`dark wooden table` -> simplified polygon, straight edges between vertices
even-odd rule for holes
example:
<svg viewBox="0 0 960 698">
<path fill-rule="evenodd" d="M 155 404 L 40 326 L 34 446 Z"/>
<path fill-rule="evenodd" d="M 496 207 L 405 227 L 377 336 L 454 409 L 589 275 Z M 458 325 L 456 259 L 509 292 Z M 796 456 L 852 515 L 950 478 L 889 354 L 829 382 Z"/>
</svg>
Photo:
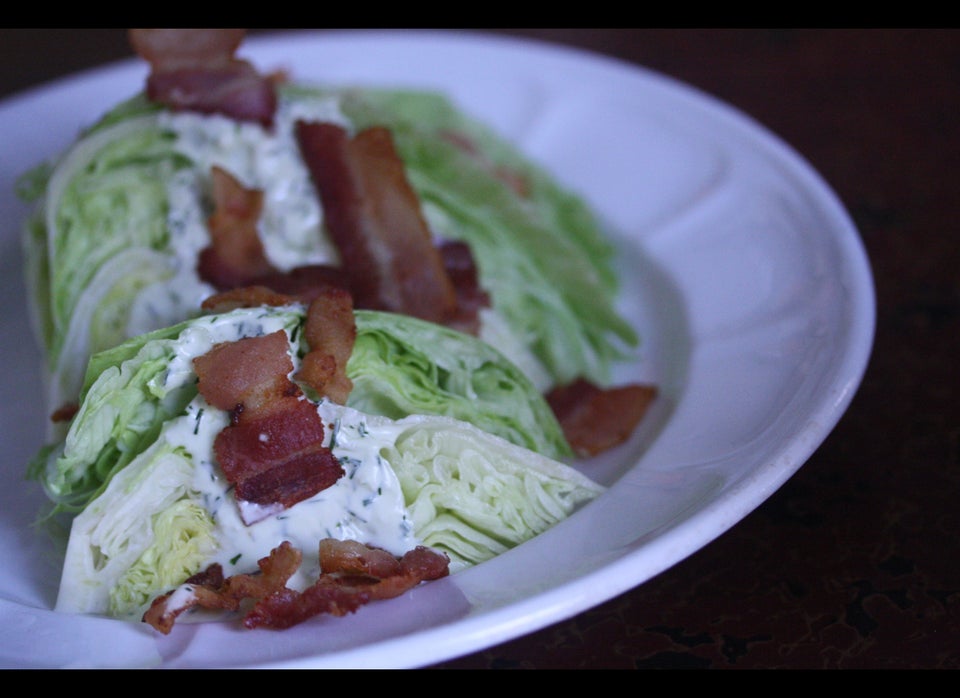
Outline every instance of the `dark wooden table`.
<svg viewBox="0 0 960 698">
<path fill-rule="evenodd" d="M 859 227 L 875 276 L 878 307 L 875 348 L 861 387 L 838 426 L 796 475 L 759 508 L 711 544 L 646 583 L 573 618 L 503 644 L 437 665 L 436 669 L 644 669 L 648 668 L 783 669 L 960 669 L 960 408 L 957 365 L 960 357 L 960 32 L 949 29 L 696 29 L 497 29 L 492 31 L 562 43 L 614 56 L 668 74 L 723 99 L 760 121 L 806 157 L 836 191 Z M 4 30 L 0 30 L 0 99 L 31 85 L 129 54 L 123 30 Z"/>
</svg>

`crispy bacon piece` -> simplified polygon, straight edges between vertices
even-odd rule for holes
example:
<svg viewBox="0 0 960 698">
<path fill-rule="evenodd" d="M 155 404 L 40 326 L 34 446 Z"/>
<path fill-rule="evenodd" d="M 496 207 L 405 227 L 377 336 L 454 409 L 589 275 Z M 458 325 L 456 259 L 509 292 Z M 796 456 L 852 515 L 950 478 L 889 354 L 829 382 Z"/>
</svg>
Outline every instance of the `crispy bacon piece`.
<svg viewBox="0 0 960 698">
<path fill-rule="evenodd" d="M 282 399 L 283 405 L 263 415 L 248 415 L 244 409 L 235 425 L 228 427 L 219 433 L 214 444 L 214 452 L 227 480 L 235 485 L 234 494 L 240 505 L 241 516 L 247 525 L 290 507 L 333 485 L 344 473 L 342 466 L 330 449 L 322 445 L 324 429 L 313 402 L 290 397 Z"/>
<path fill-rule="evenodd" d="M 129 40 L 134 51 L 150 64 L 151 70 L 146 83 L 146 92 L 149 99 L 175 109 L 209 114 L 219 113 L 241 121 L 257 122 L 266 127 L 272 127 L 277 101 L 274 78 L 259 73 L 249 62 L 235 57 L 235 53 L 247 33 L 242 29 L 178 29 L 138 28 L 129 30 Z"/>
<path fill-rule="evenodd" d="M 279 307 L 296 302 L 298 297 L 277 292 L 263 285 L 249 285 L 226 290 L 208 297 L 201 304 L 202 310 L 218 313 L 227 312 L 234 309 L 255 307 L 266 305 Z"/>
<path fill-rule="evenodd" d="M 235 410 L 237 419 L 245 413 L 251 414 L 264 413 L 280 404 L 284 397 L 299 398 L 299 388 L 288 380 L 288 373 L 294 369 L 288 351 L 289 344 L 286 335 L 281 329 L 268 335 L 243 338 L 237 341 L 217 344 L 207 353 L 194 359 L 193 364 L 199 380 L 198 390 L 210 404 L 224 410 Z"/>
<path fill-rule="evenodd" d="M 325 539 L 319 543 L 321 573 L 316 581 L 301 593 L 285 586 L 301 564 L 303 555 L 286 540 L 258 562 L 261 574 L 238 574 L 224 580 L 221 567 L 216 564 L 189 579 L 176 590 L 156 597 L 142 619 L 163 634 L 169 634 L 177 618 L 188 609 L 195 607 L 238 611 L 243 601 L 251 599 L 254 603 L 243 619 L 244 627 L 282 629 L 290 627 L 320 614 L 343 616 L 374 600 L 393 598 L 425 581 L 439 579 L 449 574 L 449 558 L 420 545 L 397 558 L 385 551 L 356 542 Z"/>
<path fill-rule="evenodd" d="M 656 386 L 635 384 L 603 389 L 581 378 L 567 385 L 555 387 L 545 396 L 558 420 L 570 445 L 578 455 L 587 457 L 596 455 L 625 441 L 639 423 L 657 394 Z"/>
<path fill-rule="evenodd" d="M 155 598 L 141 619 L 163 634 L 169 634 L 177 618 L 187 610 L 196 607 L 214 610 L 237 611 L 245 598 L 260 598 L 286 589 L 286 583 L 299 567 L 302 561 L 302 553 L 288 542 L 284 541 L 258 562 L 260 574 L 240 574 L 224 579 L 222 567 L 217 563 L 189 578 L 175 590 Z"/>
<path fill-rule="evenodd" d="M 442 323 L 454 312 L 456 305 L 455 291 L 420 209 L 419 199 L 407 179 L 404 164 L 395 150 L 389 130 L 379 127 L 366 129 L 352 137 L 341 126 L 329 123 L 299 121 L 296 125 L 296 134 L 301 151 L 321 199 L 327 230 L 339 250 L 357 307 L 392 311 Z"/>
<path fill-rule="evenodd" d="M 439 247 L 444 266 L 454 286 L 457 300 L 455 312 L 448 318 L 445 324 L 467 334 L 478 335 L 480 328 L 479 310 L 491 305 L 489 294 L 480 286 L 478 273 L 470 246 L 464 241 L 445 241 Z"/>
<path fill-rule="evenodd" d="M 211 175 L 214 212 L 208 219 L 208 229 L 212 244 L 200 252 L 198 260 L 198 275 L 219 289 L 229 289 L 248 284 L 251 279 L 274 273 L 275 269 L 268 260 L 258 232 L 257 226 L 263 207 L 263 191 L 245 188 L 232 174 L 217 166 L 213 166 Z"/>
<path fill-rule="evenodd" d="M 55 423 L 68 422 L 76 415 L 79 410 L 79 404 L 70 402 L 72 403 L 65 403 L 55 410 L 54 410 L 50 416 L 50 420 Z"/>
<path fill-rule="evenodd" d="M 199 380 L 198 390 L 211 405 L 232 412 L 232 423 L 218 434 L 214 443 L 215 455 L 229 482 L 234 485 L 242 519 L 248 525 L 310 497 L 335 483 L 344 473 L 338 460 L 323 443 L 324 427 L 313 403 L 305 400 L 302 391 L 289 377 L 293 367 L 289 354 L 286 334 L 280 330 L 271 334 L 218 344 L 206 354 L 193 360 Z"/>
<path fill-rule="evenodd" d="M 329 289 L 349 290 L 349 282 L 346 273 L 340 268 L 322 264 L 315 264 L 296 267 L 285 272 L 275 271 L 252 279 L 252 283 L 268 287 L 274 291 L 291 296 L 304 303 L 308 304 L 318 296 Z"/>
<path fill-rule="evenodd" d="M 322 573 L 316 582 L 300 593 L 291 590 L 265 597 L 258 601 L 244 619 L 243 623 L 246 628 L 262 627 L 276 629 L 284 629 L 319 614 L 341 616 L 354 612 L 361 606 L 372 601 L 397 597 L 421 583 L 441 578 L 449 573 L 449 561 L 446 556 L 421 546 L 409 551 L 398 559 L 385 551 L 369 547 L 358 542 L 325 539 L 320 542 L 320 560 Z"/>
<path fill-rule="evenodd" d="M 298 380 L 314 389 L 319 396 L 325 396 L 340 404 L 345 404 L 353 385 L 346 373 L 346 366 L 352 353 L 356 337 L 356 326 L 351 295 L 346 290 L 333 286 L 322 288 L 314 288 L 307 312 L 304 335 L 310 350 L 303 358 L 297 376 Z M 241 307 L 256 307 L 262 305 L 280 306 L 304 299 L 276 292 L 264 286 L 247 286 L 212 295 L 201 304 L 206 311 L 222 312 Z"/>
<path fill-rule="evenodd" d="M 354 384 L 347 375 L 346 366 L 351 356 L 356 338 L 356 327 L 352 297 L 349 292 L 342 289 L 330 288 L 319 294 L 309 305 L 304 330 L 304 336 L 311 350 L 303 357 L 297 378 L 312 387 L 320 395 L 326 396 L 338 404 L 345 404 Z"/>
</svg>

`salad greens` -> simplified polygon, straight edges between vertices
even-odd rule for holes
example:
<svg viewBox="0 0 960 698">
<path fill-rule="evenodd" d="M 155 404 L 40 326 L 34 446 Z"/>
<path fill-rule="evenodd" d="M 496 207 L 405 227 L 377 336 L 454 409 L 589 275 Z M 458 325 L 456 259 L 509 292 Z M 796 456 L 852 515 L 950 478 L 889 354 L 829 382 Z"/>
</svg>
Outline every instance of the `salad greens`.
<svg viewBox="0 0 960 698">
<path fill-rule="evenodd" d="M 639 338 L 615 309 L 617 285 L 612 265 L 613 249 L 587 206 L 498 135 L 462 113 L 445 97 L 429 92 L 368 89 L 336 89 L 295 84 L 282 86 L 275 130 L 214 116 L 168 113 L 137 95 L 110 111 L 54 163 L 43 163 L 22 178 L 20 194 L 37 204 L 26 226 L 24 240 L 36 330 L 47 357 L 50 403 L 54 408 L 76 399 L 88 357 L 131 336 L 196 316 L 201 300 L 215 291 L 196 275 L 197 254 L 208 242 L 203 225 L 210 213 L 209 166 L 220 164 L 252 186 L 268 189 L 261 237 L 276 266 L 336 261 L 313 190 L 291 133 L 295 118 L 334 120 L 356 130 L 375 124 L 389 127 L 435 238 L 467 241 L 477 264 L 480 284 L 491 298 L 492 308 L 482 314 L 483 336 L 500 347 L 543 389 L 581 377 L 605 384 L 611 363 L 624 357 Z"/>
<path fill-rule="evenodd" d="M 282 329 L 293 337 L 300 337 L 305 316 L 302 305 L 279 308 L 263 307 L 202 316 L 134 338 L 92 357 L 81 393 L 82 400 L 64 438 L 45 447 L 32 462 L 28 474 L 40 481 L 59 511 L 80 511 L 105 488 L 110 479 L 156 439 L 165 422 L 183 413 L 187 404 L 197 396 L 195 375 L 188 359 L 214 343 L 267 332 L 267 328 Z M 357 336 L 346 374 L 355 383 L 347 404 L 363 412 L 397 419 L 410 415 L 443 415 L 466 421 L 518 445 L 561 460 L 573 455 L 548 404 L 524 374 L 491 346 L 471 336 L 410 317 L 389 313 L 359 310 L 355 312 Z M 307 350 L 297 338 L 297 353 L 301 357 Z"/>
<path fill-rule="evenodd" d="M 544 395 L 549 389 L 581 378 L 604 386 L 614 363 L 626 357 L 640 339 L 618 311 L 613 246 L 586 203 L 495 132 L 463 113 L 443 95 L 425 91 L 287 84 L 277 85 L 278 106 L 272 126 L 159 107 L 140 93 L 113 108 L 56 159 L 23 174 L 18 194 L 35 206 L 22 235 L 35 331 L 44 352 L 48 409 L 71 416 L 55 425 L 27 469 L 52 501 L 47 519 L 71 522 L 56 610 L 141 620 L 150 601 L 215 563 L 228 575 L 248 573 L 283 540 L 303 551 L 305 564 L 291 582 L 303 588 L 319 567 L 318 542 L 326 538 L 359 541 L 399 556 L 421 544 L 447 554 L 452 571 L 482 562 L 540 534 L 598 496 L 604 488 L 568 464 L 574 453 Z M 339 253 L 324 226 L 323 210 L 295 135 L 297 120 L 332 122 L 352 132 L 375 126 L 388 128 L 435 242 L 465 241 L 491 306 L 481 309 L 479 337 L 404 315 L 356 308 L 356 337 L 345 371 L 353 387 L 342 406 L 298 384 L 322 420 L 325 443 L 344 472 L 333 484 L 286 508 L 250 513 L 221 467 L 213 444 L 237 415 L 206 402 L 192 361 L 224 343 L 283 332 L 294 372 L 310 349 L 304 336 L 307 308 L 299 303 L 207 313 L 200 304 L 217 290 L 198 274 L 198 256 L 210 244 L 211 170 L 216 166 L 264 196 L 257 231 L 269 264 L 282 273 L 303 265 L 339 265 Z"/>
<path fill-rule="evenodd" d="M 389 128 L 435 235 L 468 242 L 481 270 L 481 281 L 493 296 L 493 304 L 519 336 L 528 338 L 533 352 L 546 367 L 554 382 L 566 383 L 580 376 L 602 383 L 607 380 L 610 363 L 625 357 L 624 348 L 637 342 L 635 331 L 614 309 L 618 283 L 612 267 L 614 248 L 588 206 L 490 129 L 456 109 L 444 96 L 435 93 L 368 88 L 338 91 L 342 109 L 356 129 L 383 124 Z"/>
<path fill-rule="evenodd" d="M 174 135 L 160 128 L 153 117 L 124 120 L 112 128 L 99 130 L 82 139 L 56 166 L 45 183 L 44 203 L 27 223 L 27 280 L 34 293 L 33 314 L 37 331 L 47 352 L 47 372 L 55 377 L 50 400 L 54 406 L 73 398 L 87 357 L 124 339 L 133 299 L 143 290 L 172 275 L 171 259 L 163 252 L 170 242 L 166 225 L 168 203 L 165 181 L 188 162 L 173 149 Z"/>
<path fill-rule="evenodd" d="M 324 423 L 333 426 L 329 443 L 347 473 L 333 486 L 269 518 L 246 526 L 239 521 L 238 505 L 214 464 L 213 442 L 217 433 L 231 422 L 229 414 L 208 404 L 198 392 L 192 360 L 222 342 L 284 330 L 295 368 L 307 349 L 302 340 L 303 305 L 239 309 L 200 317 L 128 341 L 93 357 L 83 388 L 81 405 L 64 440 L 52 444 L 36 459 L 31 470 L 63 512 L 74 513 L 57 609 L 139 619 L 151 599 L 216 561 L 232 573 L 249 572 L 282 536 L 302 548 L 308 558 L 321 537 L 354 537 L 401 553 L 418 542 L 447 553 L 455 570 L 486 560 L 549 528 L 598 495 L 604 489 L 548 453 L 563 455 L 567 448 L 555 419 L 531 381 L 497 351 L 474 337 L 405 316 L 373 311 L 356 311 L 357 341 L 346 372 L 356 383 L 346 406 L 315 400 Z"/>
</svg>

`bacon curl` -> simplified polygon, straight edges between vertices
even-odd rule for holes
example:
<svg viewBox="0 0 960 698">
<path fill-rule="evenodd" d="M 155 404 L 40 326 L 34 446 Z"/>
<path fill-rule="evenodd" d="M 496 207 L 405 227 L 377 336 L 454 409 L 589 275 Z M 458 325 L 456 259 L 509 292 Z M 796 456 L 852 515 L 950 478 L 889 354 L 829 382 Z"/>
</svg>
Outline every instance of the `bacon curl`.
<svg viewBox="0 0 960 698">
<path fill-rule="evenodd" d="M 220 289 L 232 288 L 247 284 L 249 280 L 275 272 L 267 257 L 257 229 L 263 206 L 263 191 L 246 188 L 230 173 L 218 166 L 213 166 L 211 172 L 212 191 L 214 211 L 207 221 L 211 244 L 200 252 L 197 269 L 200 277 Z"/>
<path fill-rule="evenodd" d="M 394 598 L 423 582 L 439 579 L 449 574 L 449 560 L 446 555 L 419 545 L 398 558 L 383 550 L 350 540 L 322 539 L 319 544 L 321 573 L 315 582 L 302 591 L 291 589 L 286 584 L 302 563 L 302 554 L 286 540 L 258 562 L 260 574 L 240 574 L 224 579 L 220 565 L 216 564 L 189 579 L 176 590 L 156 597 L 142 619 L 163 634 L 169 634 L 180 615 L 193 607 L 238 611 L 245 600 L 253 601 L 242 622 L 245 628 L 285 629 L 321 614 L 344 616 L 373 601 Z"/>
<path fill-rule="evenodd" d="M 297 376 L 299 380 L 313 388 L 319 396 L 325 396 L 339 404 L 345 404 L 353 387 L 353 382 L 346 374 L 346 366 L 352 354 L 357 332 L 352 297 L 349 292 L 342 289 L 329 288 L 318 294 L 308 307 L 303 336 L 311 350 L 303 357 Z"/>
<path fill-rule="evenodd" d="M 351 137 L 343 127 L 331 123 L 298 121 L 295 126 L 300 149 L 321 199 L 326 227 L 340 254 L 357 307 L 397 312 L 440 323 L 446 321 L 456 309 L 456 293 L 421 211 L 419 200 L 407 179 L 404 164 L 395 150 L 391 133 L 383 127 L 368 128 Z"/>
<path fill-rule="evenodd" d="M 556 387 L 547 393 L 546 398 L 558 420 L 569 443 L 577 454 L 585 457 L 594 456 L 620 444 L 628 438 L 642 419 L 658 392 L 656 386 L 636 384 L 630 384 L 604 389 L 584 379 L 578 379 L 569 384 Z"/>
<path fill-rule="evenodd" d="M 129 31 L 129 40 L 133 50 L 151 65 L 151 71 L 145 84 L 148 99 L 178 111 L 190 111 L 207 114 L 218 113 L 242 121 L 258 122 L 266 127 L 272 127 L 277 101 L 274 79 L 260 73 L 248 62 L 233 56 L 247 33 L 242 29 L 136 28 Z"/>
<path fill-rule="evenodd" d="M 243 520 L 248 525 L 308 498 L 334 484 L 344 473 L 339 461 L 324 444 L 324 426 L 314 404 L 304 398 L 302 390 L 289 378 L 293 365 L 288 353 L 288 338 L 282 329 L 271 334 L 218 344 L 206 354 L 194 359 L 194 367 L 199 379 L 198 390 L 211 405 L 231 412 L 232 423 L 218 434 L 214 442 L 214 453 L 228 481 L 233 484 Z"/>
</svg>

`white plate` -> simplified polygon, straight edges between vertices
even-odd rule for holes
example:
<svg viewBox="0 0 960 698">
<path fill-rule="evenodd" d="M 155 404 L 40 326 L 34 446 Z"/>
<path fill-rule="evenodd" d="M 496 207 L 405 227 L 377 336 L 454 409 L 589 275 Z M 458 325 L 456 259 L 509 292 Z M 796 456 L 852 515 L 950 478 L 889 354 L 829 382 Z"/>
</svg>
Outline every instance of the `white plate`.
<svg viewBox="0 0 960 698">
<path fill-rule="evenodd" d="M 38 361 L 25 312 L 18 225 L 26 210 L 12 192 L 18 174 L 67 145 L 80 128 L 143 85 L 145 66 L 133 59 L 47 85 L 0 104 L 0 276 L 2 341 L 0 399 L 0 667 L 420 667 L 485 648 L 559 622 L 641 584 L 712 541 L 758 506 L 800 467 L 834 427 L 858 387 L 872 346 L 875 317 L 872 278 L 857 232 L 832 191 L 800 156 L 749 118 L 702 93 L 634 66 L 560 47 L 481 35 L 407 31 L 299 33 L 252 38 L 241 51 L 262 69 L 287 67 L 297 79 L 437 88 L 447 91 L 463 108 L 490 123 L 586 198 L 602 213 L 622 251 L 623 309 L 645 338 L 639 356 L 617 378 L 657 381 L 663 395 L 632 441 L 581 469 L 611 488 L 599 499 L 546 533 L 489 562 L 342 618 L 317 618 L 283 632 L 241 630 L 236 624 L 182 625 L 163 638 L 144 625 L 52 613 L 60 565 L 30 525 L 44 497 L 22 474 L 43 433 Z"/>
</svg>

